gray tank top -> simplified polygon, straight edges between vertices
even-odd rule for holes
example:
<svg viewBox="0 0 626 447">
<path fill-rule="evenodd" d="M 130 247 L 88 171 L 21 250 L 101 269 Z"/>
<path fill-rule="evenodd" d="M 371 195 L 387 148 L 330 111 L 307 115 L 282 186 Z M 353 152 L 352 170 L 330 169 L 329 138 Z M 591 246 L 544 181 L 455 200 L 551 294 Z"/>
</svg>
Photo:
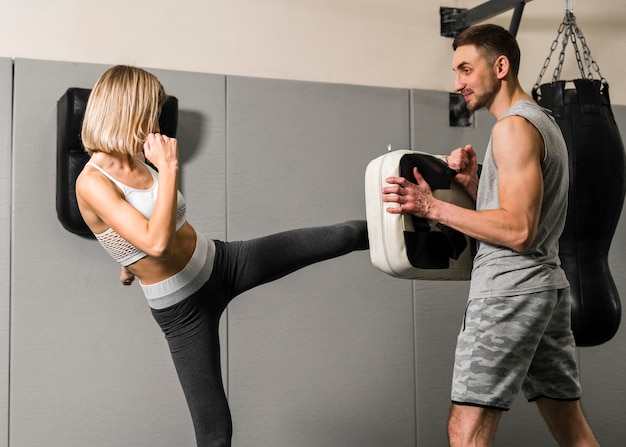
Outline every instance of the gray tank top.
<svg viewBox="0 0 626 447">
<path fill-rule="evenodd" d="M 470 291 L 470 299 L 500 296 L 510 296 L 564 288 L 569 286 L 565 273 L 561 267 L 558 254 L 559 246 L 558 240 L 565 225 L 567 206 L 569 180 L 567 147 L 559 127 L 548 111 L 529 101 L 517 101 L 500 119 L 513 115 L 522 116 L 538 129 L 543 138 L 545 147 L 545 157 L 541 164 L 544 186 L 544 192 L 537 234 L 532 245 L 526 252 L 520 253 L 508 248 L 483 242 L 478 242 L 478 250 L 474 261 Z M 498 169 L 494 159 L 490 139 L 485 156 L 479 184 L 476 206 L 478 210 L 499 208 L 498 185 Z"/>
</svg>

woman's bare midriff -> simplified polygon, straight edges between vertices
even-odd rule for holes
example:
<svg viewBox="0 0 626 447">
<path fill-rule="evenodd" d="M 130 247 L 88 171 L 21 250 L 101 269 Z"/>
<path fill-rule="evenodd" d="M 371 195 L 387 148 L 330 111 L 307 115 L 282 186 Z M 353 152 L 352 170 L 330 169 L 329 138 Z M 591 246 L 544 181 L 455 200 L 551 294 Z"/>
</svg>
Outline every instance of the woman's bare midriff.
<svg viewBox="0 0 626 447">
<path fill-rule="evenodd" d="M 174 275 L 182 270 L 188 263 L 195 249 L 197 236 L 194 228 L 186 221 L 181 228 L 174 234 L 173 253 L 171 257 L 167 259 L 159 259 L 148 256 L 126 267 L 128 271 L 135 275 L 144 285 L 154 284 L 164 280 Z"/>
</svg>

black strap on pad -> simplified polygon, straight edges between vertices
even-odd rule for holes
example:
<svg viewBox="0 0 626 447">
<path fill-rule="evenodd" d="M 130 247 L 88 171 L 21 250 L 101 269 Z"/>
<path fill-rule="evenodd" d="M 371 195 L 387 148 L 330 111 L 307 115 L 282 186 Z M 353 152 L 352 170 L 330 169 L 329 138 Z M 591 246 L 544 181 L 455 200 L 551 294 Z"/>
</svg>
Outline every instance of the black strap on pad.
<svg viewBox="0 0 626 447">
<path fill-rule="evenodd" d="M 431 227 L 427 219 L 411 216 L 415 232 L 404 231 L 404 234 L 408 260 L 414 267 L 424 269 L 442 269 L 449 268 L 450 259 L 457 260 L 468 244 L 465 235 L 440 223 L 434 225 L 441 231 L 431 231 Z M 440 189 L 451 189 L 451 182 L 456 172 L 449 169 L 446 163 L 437 158 L 423 154 L 407 154 L 400 159 L 400 175 L 413 183 L 417 183 L 413 173 L 413 168 L 417 167 L 418 171 L 430 186 L 432 191 Z"/>
</svg>

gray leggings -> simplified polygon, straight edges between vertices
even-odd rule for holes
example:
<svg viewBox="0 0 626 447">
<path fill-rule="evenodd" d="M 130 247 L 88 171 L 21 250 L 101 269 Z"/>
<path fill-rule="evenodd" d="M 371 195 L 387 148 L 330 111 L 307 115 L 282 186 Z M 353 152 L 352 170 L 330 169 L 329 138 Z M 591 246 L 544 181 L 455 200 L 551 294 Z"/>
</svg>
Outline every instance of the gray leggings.
<svg viewBox="0 0 626 447">
<path fill-rule="evenodd" d="M 153 316 L 164 332 L 192 417 L 198 447 L 226 447 L 231 445 L 232 429 L 231 415 L 222 382 L 220 362 L 220 349 L 218 327 L 221 314 L 234 297 L 256 286 L 272 281 L 311 264 L 343 255 L 356 250 L 364 250 L 368 248 L 366 221 L 351 221 L 331 226 L 292 230 L 248 241 L 230 242 L 215 241 L 216 249 L 212 274 L 202 288 L 181 302 L 164 309 L 152 309 Z"/>
</svg>

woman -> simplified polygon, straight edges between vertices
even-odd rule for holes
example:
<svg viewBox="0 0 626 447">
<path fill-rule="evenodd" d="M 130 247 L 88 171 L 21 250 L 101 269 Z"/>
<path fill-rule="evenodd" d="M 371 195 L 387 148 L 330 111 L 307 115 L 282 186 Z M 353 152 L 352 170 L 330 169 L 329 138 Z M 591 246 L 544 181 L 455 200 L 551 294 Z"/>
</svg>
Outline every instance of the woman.
<svg viewBox="0 0 626 447">
<path fill-rule="evenodd" d="M 116 66 L 106 71 L 95 85 L 88 100 L 82 130 L 82 141 L 91 158 L 76 181 L 76 194 L 82 216 L 101 244 L 122 267 L 121 282 L 129 286 L 137 277 L 154 317 L 165 334 L 192 417 L 198 446 L 231 446 L 232 423 L 221 377 L 218 330 L 220 316 L 230 300 L 246 290 L 281 277 L 307 265 L 368 247 L 366 221 L 352 221 L 332 226 L 294 230 L 249 241 L 227 242 L 212 240 L 197 232 L 185 218 L 185 200 L 177 188 L 179 167 L 177 141 L 159 133 L 158 118 L 166 96 L 162 86 L 155 76 L 137 67 Z M 145 163 L 144 155 L 158 169 L 158 174 Z"/>
</svg>

